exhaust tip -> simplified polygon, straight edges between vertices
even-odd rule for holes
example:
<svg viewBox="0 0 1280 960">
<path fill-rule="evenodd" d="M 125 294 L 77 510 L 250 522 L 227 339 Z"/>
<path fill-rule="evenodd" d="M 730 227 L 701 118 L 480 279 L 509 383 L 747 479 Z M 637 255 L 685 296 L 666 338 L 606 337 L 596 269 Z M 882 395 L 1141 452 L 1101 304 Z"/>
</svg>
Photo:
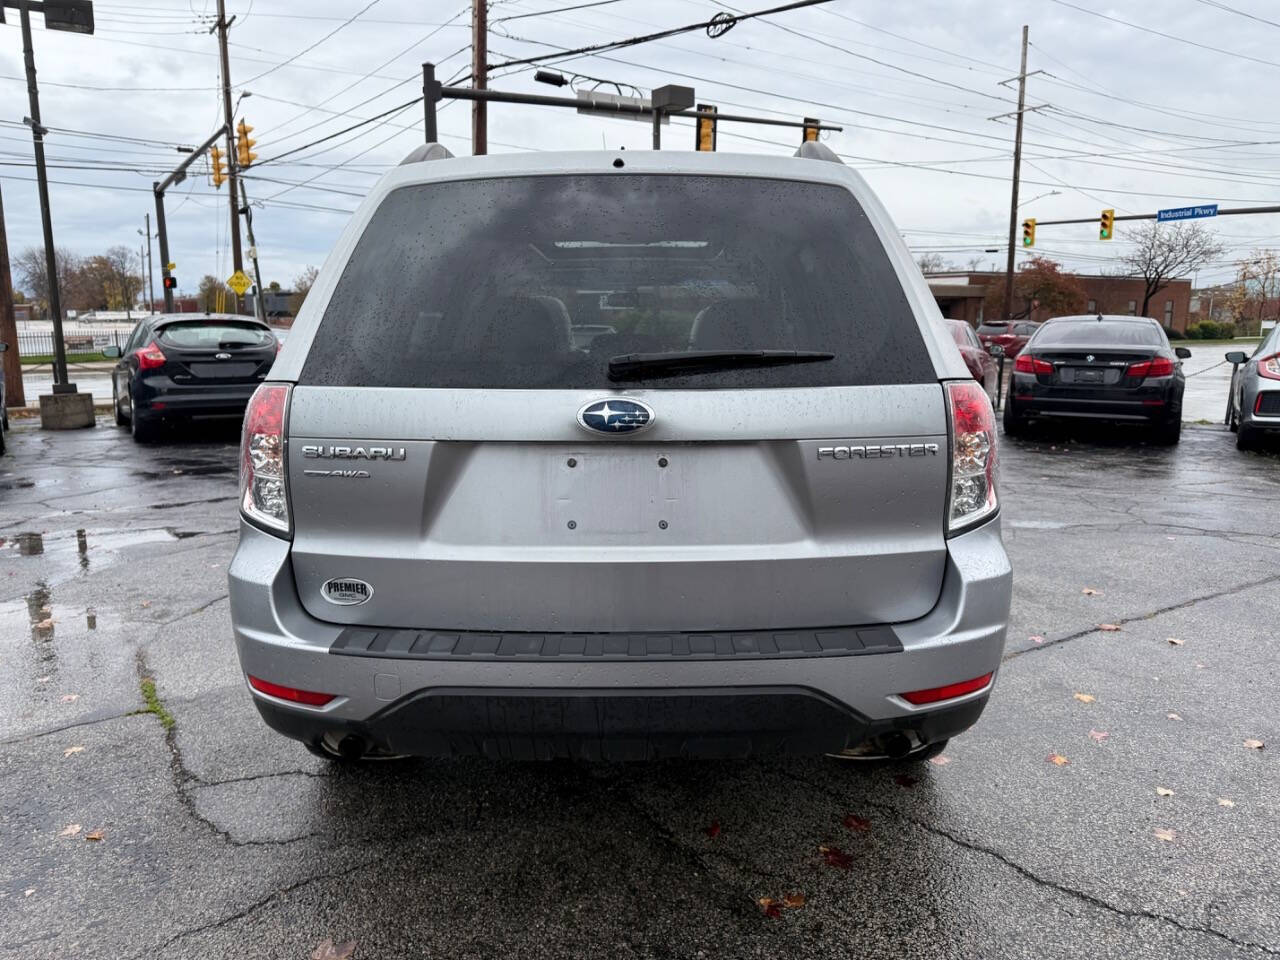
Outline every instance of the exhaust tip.
<svg viewBox="0 0 1280 960">
<path fill-rule="evenodd" d="M 880 740 L 880 748 L 886 756 L 895 759 L 899 759 L 908 755 L 913 747 L 911 738 L 902 732 L 893 732 L 883 736 Z"/>
<path fill-rule="evenodd" d="M 367 751 L 367 745 L 361 737 L 350 734 L 341 739 L 338 744 L 338 752 L 341 757 L 347 760 L 352 761 L 360 759 Z"/>
</svg>

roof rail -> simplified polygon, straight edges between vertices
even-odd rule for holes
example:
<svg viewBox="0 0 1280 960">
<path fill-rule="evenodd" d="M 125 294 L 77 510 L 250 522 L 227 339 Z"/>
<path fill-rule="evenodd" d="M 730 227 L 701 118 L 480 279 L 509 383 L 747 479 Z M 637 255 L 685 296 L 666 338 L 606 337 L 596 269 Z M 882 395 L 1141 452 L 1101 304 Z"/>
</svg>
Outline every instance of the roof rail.
<svg viewBox="0 0 1280 960">
<path fill-rule="evenodd" d="M 449 159 L 455 156 L 445 147 L 438 143 L 427 143 L 414 148 L 400 163 L 400 165 L 443 159 Z"/>
<path fill-rule="evenodd" d="M 804 141 L 794 155 L 795 157 L 839 163 L 843 164 L 843 160 L 826 145 L 816 141 Z"/>
</svg>

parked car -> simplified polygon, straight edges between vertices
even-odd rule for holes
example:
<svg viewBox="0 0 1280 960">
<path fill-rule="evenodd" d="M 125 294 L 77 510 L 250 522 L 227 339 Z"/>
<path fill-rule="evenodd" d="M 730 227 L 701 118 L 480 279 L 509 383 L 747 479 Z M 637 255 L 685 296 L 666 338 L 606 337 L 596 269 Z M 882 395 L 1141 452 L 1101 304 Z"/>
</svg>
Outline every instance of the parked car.
<svg viewBox="0 0 1280 960">
<path fill-rule="evenodd" d="M 998 369 L 996 361 L 992 357 L 982 346 L 974 330 L 967 322 L 946 318 L 945 323 L 964 360 L 966 365 L 974 379 L 981 384 L 988 396 L 994 398 L 996 394 Z"/>
<path fill-rule="evenodd" d="M 267 377 L 280 345 L 266 325 L 251 317 L 227 314 L 194 315 L 189 313 L 160 315 L 141 320 L 124 347 L 108 346 L 102 355 L 120 359 L 112 373 L 113 406 L 117 425 L 129 427 L 135 440 L 143 443 L 154 439 L 163 425 L 183 421 L 242 417 L 253 390 Z"/>
<path fill-rule="evenodd" d="M 1280 435 L 1280 326 L 1275 326 L 1262 341 L 1252 355 L 1248 356 L 1242 351 L 1227 352 L 1225 359 L 1236 365 L 1231 382 L 1229 424 L 1237 434 L 1237 447 L 1242 450 L 1255 449 L 1267 434 L 1274 438 Z"/>
<path fill-rule="evenodd" d="M 0 365 L 0 454 L 4 453 L 6 448 L 4 434 L 9 428 L 7 409 L 7 398 L 5 390 L 5 376 L 2 362 Z M 8 350 L 7 342 L 0 341 L 0 355 Z"/>
<path fill-rule="evenodd" d="M 1001 540 L 996 482 L 997 432 L 991 404 L 935 321 L 935 302 L 891 220 L 863 180 L 823 145 L 806 143 L 794 158 L 666 151 L 550 153 L 453 159 L 438 145 L 422 148 L 373 187 L 325 262 L 271 375 L 251 399 L 243 430 L 240 539 L 229 573 L 231 614 L 239 661 L 255 706 L 269 725 L 331 760 L 400 755 L 619 758 L 815 753 L 924 759 L 979 718 L 998 672 L 1010 605 L 1011 569 Z M 640 289 L 645 298 L 576 350 L 568 307 L 583 291 Z"/>
<path fill-rule="evenodd" d="M 1185 383 L 1180 360 L 1191 355 L 1186 347 L 1171 348 L 1163 329 L 1151 318 L 1097 315 L 1053 318 L 1043 323 L 1016 358 L 1003 417 L 1006 435 L 1022 434 L 1031 420 L 1105 421 L 1143 426 L 1159 444 L 1176 444 L 1180 439 L 1182 402 Z"/>
<path fill-rule="evenodd" d="M 1042 324 L 1028 321 L 983 321 L 977 329 L 978 338 L 985 349 L 990 353 L 993 346 L 999 346 L 1003 351 L 1003 356 L 1014 357 L 1020 353 L 1030 338 Z"/>
</svg>

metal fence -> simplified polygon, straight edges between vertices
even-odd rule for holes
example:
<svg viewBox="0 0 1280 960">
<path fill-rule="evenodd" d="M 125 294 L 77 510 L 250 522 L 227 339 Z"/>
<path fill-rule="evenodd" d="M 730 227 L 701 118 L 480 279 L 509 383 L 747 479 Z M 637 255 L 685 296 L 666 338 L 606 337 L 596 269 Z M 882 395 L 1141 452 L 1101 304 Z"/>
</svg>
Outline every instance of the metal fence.
<svg viewBox="0 0 1280 960">
<path fill-rule="evenodd" d="M 108 346 L 123 346 L 130 335 L 129 331 L 109 330 L 90 334 L 68 333 L 64 337 L 67 361 L 82 362 L 104 359 L 101 351 Z M 41 332 L 19 331 L 17 335 L 17 348 L 20 357 L 25 360 L 36 358 L 51 358 L 54 352 L 54 340 L 51 332 Z"/>
</svg>

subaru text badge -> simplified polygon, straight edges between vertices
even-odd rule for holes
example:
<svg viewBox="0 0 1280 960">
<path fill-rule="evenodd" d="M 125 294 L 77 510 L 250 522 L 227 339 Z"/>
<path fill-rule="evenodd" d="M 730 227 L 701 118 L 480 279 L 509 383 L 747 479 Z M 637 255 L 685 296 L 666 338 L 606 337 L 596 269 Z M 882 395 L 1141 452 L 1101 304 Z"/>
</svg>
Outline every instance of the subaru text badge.
<svg viewBox="0 0 1280 960">
<path fill-rule="evenodd" d="M 637 432 L 652 426 L 655 418 L 652 408 L 638 400 L 622 397 L 614 397 L 609 399 L 593 401 L 583 406 L 578 412 L 577 419 L 580 425 L 591 431 L 608 434 L 620 434 Z"/>
</svg>

